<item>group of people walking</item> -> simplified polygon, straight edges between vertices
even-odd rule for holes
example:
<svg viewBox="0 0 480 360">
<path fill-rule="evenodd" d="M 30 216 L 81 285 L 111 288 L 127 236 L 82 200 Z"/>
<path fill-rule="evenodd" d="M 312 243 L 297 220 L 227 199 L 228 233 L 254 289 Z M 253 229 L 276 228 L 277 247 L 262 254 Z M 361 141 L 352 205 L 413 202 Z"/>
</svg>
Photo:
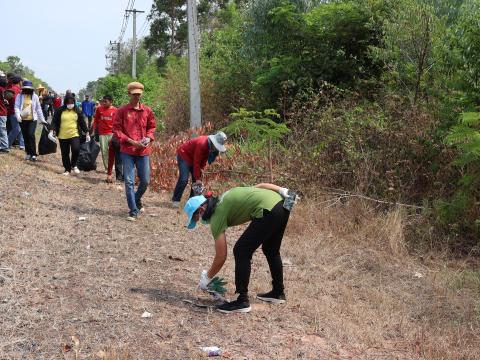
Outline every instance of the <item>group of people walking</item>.
<svg viewBox="0 0 480 360">
<path fill-rule="evenodd" d="M 13 126 L 18 123 L 23 135 L 27 160 L 36 161 L 35 129 L 37 122 L 50 128 L 49 138 L 60 143 L 64 175 L 76 174 L 80 172 L 77 166 L 79 151 L 83 136 L 88 143 L 92 138 L 99 143 L 108 182 L 113 182 L 112 171 L 115 162 L 116 179 L 124 181 L 128 210 L 127 220 L 136 221 L 145 209 L 142 198 L 150 182 L 150 163 L 151 145 L 155 138 L 156 122 L 152 110 L 140 101 L 145 87 L 137 81 L 127 85 L 129 103 L 118 108 L 114 107 L 112 96 L 105 95 L 96 109 L 89 103 L 78 105 L 74 94 L 67 92 L 62 105 L 55 110 L 51 124 L 47 122 L 38 97 L 30 81 L 24 80 L 20 89 L 18 78 L 11 78 L 4 83 L 0 82 L 0 152 L 9 152 L 10 139 L 4 139 L 6 118 L 3 114 L 14 117 Z M 259 300 L 277 304 L 285 302 L 282 261 L 280 254 L 280 248 L 292 205 L 296 200 L 296 195 L 287 189 L 273 184 L 261 184 L 251 187 L 235 187 L 218 197 L 194 194 L 194 185 L 201 185 L 204 168 L 215 161 L 220 154 L 226 151 L 227 136 L 221 131 L 215 134 L 196 137 L 180 145 L 176 152 L 179 175 L 172 197 L 172 206 L 178 208 L 190 176 L 193 187 L 184 208 L 188 218 L 187 228 L 193 229 L 199 221 L 210 226 L 214 242 L 215 256 L 209 269 L 201 272 L 199 286 L 202 290 L 210 291 L 209 284 L 224 265 L 227 255 L 226 228 L 250 222 L 248 227 L 235 244 L 233 251 L 235 259 L 235 284 L 238 297 L 235 301 L 222 303 L 216 307 L 222 312 L 247 312 L 251 310 L 248 294 L 252 254 L 261 246 L 268 263 L 272 277 L 272 291 L 256 295 Z M 11 114 L 9 97 L 3 97 L 7 86 L 18 87 Z M 135 180 L 138 176 L 138 185 L 135 191 Z"/>
</svg>

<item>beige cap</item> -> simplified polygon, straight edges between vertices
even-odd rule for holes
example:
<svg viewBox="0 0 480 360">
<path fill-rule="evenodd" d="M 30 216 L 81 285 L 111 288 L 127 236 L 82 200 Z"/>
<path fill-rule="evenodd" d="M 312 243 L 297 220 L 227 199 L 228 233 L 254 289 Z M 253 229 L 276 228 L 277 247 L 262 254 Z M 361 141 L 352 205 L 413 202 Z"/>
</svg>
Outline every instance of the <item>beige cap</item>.
<svg viewBox="0 0 480 360">
<path fill-rule="evenodd" d="M 144 89 L 144 85 L 139 82 L 130 82 L 127 87 L 129 94 L 142 94 Z"/>
</svg>

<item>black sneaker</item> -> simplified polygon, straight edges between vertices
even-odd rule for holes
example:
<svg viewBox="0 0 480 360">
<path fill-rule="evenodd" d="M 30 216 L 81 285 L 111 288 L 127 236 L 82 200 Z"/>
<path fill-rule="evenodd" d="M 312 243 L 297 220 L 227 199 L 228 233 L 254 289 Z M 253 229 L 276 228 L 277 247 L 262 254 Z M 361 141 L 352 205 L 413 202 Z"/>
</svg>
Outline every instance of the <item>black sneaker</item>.
<svg viewBox="0 0 480 360">
<path fill-rule="evenodd" d="M 275 304 L 280 304 L 285 303 L 286 299 L 284 293 L 278 293 L 273 291 L 273 290 L 269 292 L 261 294 L 257 294 L 256 298 L 263 301 L 268 302 Z"/>
<path fill-rule="evenodd" d="M 230 302 L 226 302 L 222 304 L 217 306 L 217 310 L 223 313 L 247 313 L 251 311 L 251 307 L 248 300 L 247 301 L 243 300 L 237 300 Z"/>
<path fill-rule="evenodd" d="M 143 213 L 144 211 L 145 213 L 145 209 L 141 201 L 137 201 L 139 202 L 136 202 L 136 204 L 138 211 Z"/>
</svg>

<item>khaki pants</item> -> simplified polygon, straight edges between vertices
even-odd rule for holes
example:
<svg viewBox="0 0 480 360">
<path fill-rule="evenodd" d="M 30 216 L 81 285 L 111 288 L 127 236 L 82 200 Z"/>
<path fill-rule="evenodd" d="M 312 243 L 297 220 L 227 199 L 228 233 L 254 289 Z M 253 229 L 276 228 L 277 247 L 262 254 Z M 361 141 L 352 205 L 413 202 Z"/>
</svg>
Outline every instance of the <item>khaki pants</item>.
<svg viewBox="0 0 480 360">
<path fill-rule="evenodd" d="M 99 135 L 100 148 L 101 150 L 103 163 L 106 171 L 108 170 L 108 159 L 109 147 L 109 143 L 112 138 L 113 134 L 110 134 L 106 135 Z"/>
</svg>

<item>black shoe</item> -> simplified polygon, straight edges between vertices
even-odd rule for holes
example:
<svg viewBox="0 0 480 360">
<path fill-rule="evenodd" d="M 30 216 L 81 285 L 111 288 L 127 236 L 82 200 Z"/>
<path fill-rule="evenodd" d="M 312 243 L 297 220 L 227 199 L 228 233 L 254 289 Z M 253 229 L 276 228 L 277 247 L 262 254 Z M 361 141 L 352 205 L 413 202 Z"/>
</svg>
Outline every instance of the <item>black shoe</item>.
<svg viewBox="0 0 480 360">
<path fill-rule="evenodd" d="M 136 202 L 136 206 L 139 212 L 143 212 L 141 213 L 145 212 L 145 209 L 141 201 L 137 201 L 139 202 Z"/>
<path fill-rule="evenodd" d="M 3 154 L 8 154 L 10 151 L 7 149 L 0 149 L 0 153 Z"/>
<path fill-rule="evenodd" d="M 269 292 L 261 294 L 257 294 L 256 298 L 263 301 L 268 302 L 275 304 L 280 304 L 285 303 L 286 300 L 285 295 L 282 291 L 282 293 L 274 292 L 273 290 Z"/>
<path fill-rule="evenodd" d="M 231 302 L 226 302 L 222 304 L 217 306 L 217 310 L 223 313 L 246 313 L 251 311 L 251 307 L 248 300 L 240 300 L 236 300 Z"/>
</svg>

